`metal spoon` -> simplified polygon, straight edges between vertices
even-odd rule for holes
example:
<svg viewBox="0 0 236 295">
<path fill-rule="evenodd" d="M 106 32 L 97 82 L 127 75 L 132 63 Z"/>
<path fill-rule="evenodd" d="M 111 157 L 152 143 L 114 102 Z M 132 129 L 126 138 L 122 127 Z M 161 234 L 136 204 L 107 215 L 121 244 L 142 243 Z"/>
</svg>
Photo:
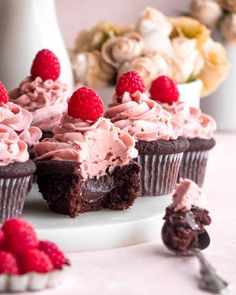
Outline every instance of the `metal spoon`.
<svg viewBox="0 0 236 295">
<path fill-rule="evenodd" d="M 167 227 L 167 223 L 165 222 L 162 228 L 161 236 L 164 244 L 169 250 L 173 252 L 177 255 L 184 256 L 194 256 L 199 259 L 198 260 L 201 266 L 200 273 L 201 275 L 199 283 L 199 287 L 203 290 L 214 293 L 218 294 L 223 292 L 224 291 L 228 288 L 229 284 L 219 276 L 214 268 L 207 260 L 204 256 L 201 251 L 208 247 L 210 243 L 210 238 L 207 232 L 205 231 L 201 234 L 199 234 L 198 238 L 199 238 L 198 242 L 199 248 L 190 249 L 184 252 L 174 249 L 164 241 L 163 237 L 166 231 Z"/>
</svg>

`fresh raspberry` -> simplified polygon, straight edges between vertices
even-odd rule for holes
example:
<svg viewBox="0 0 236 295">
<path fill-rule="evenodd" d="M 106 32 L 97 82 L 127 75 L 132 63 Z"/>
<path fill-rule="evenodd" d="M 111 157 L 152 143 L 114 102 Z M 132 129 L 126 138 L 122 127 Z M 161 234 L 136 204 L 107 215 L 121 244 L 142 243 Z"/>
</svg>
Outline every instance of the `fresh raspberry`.
<svg viewBox="0 0 236 295">
<path fill-rule="evenodd" d="M 39 244 L 39 250 L 40 250 L 46 254 L 50 259 L 54 267 L 54 269 L 61 269 L 64 264 L 68 264 L 68 260 L 66 259 L 64 255 L 56 245 L 56 244 L 53 243 L 48 241 L 40 241 Z"/>
<path fill-rule="evenodd" d="M 18 274 L 18 268 L 16 260 L 14 256 L 10 253 L 4 251 L 0 251 L 0 274 Z"/>
<path fill-rule="evenodd" d="M 73 117 L 74 118 L 80 119 L 86 121 L 92 121 L 94 122 L 98 120 L 103 114 L 104 110 L 104 106 L 102 100 L 92 89 L 85 87 L 81 87 L 74 92 L 70 99 L 68 103 L 68 115 Z"/>
<path fill-rule="evenodd" d="M 7 90 L 1 81 L 0 82 L 0 103 L 3 102 L 3 103 L 7 103 L 9 100 L 8 92 Z"/>
<path fill-rule="evenodd" d="M 179 97 L 179 92 L 177 87 L 174 81 L 170 78 L 166 76 L 160 76 L 153 81 L 150 88 L 150 94 L 152 99 L 163 103 L 173 104 L 174 102 L 178 101 Z"/>
<path fill-rule="evenodd" d="M 23 253 L 22 254 L 19 258 L 19 268 L 21 273 L 36 272 L 42 273 L 46 273 L 52 270 L 53 269 L 53 265 L 51 261 L 47 255 L 41 251 L 37 249 L 33 249 Z"/>
<path fill-rule="evenodd" d="M 118 79 L 116 85 L 116 94 L 119 96 L 123 95 L 126 92 L 130 93 L 131 95 L 137 91 L 139 91 L 142 93 L 146 92 L 145 91 L 145 85 L 144 81 L 140 75 L 136 72 L 134 71 L 130 71 L 128 72 L 127 72 L 120 77 Z"/>
<path fill-rule="evenodd" d="M 53 80 L 57 80 L 59 78 L 61 69 L 59 60 L 58 59 L 56 55 L 51 51 L 47 49 L 43 49 L 37 53 L 32 65 L 31 70 L 31 74 L 32 78 L 41 77 L 43 81 L 51 79 Z"/>
<path fill-rule="evenodd" d="M 5 236 L 2 230 L 0 230 L 0 249 L 3 249 L 5 240 Z"/>
<path fill-rule="evenodd" d="M 27 221 L 21 219 L 15 218 L 13 218 L 8 220 L 3 224 L 2 229 L 5 235 L 5 249 L 14 254 L 17 256 L 18 255 L 22 252 L 28 251 L 28 250 L 37 248 L 38 246 L 38 240 L 35 232 L 33 228 Z"/>
</svg>

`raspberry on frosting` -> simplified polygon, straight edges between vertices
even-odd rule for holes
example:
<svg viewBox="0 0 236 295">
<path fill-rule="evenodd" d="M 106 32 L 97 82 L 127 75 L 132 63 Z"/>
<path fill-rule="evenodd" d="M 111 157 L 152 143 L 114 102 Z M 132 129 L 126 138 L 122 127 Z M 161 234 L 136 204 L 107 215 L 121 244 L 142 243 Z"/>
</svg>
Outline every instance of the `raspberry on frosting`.
<svg viewBox="0 0 236 295">
<path fill-rule="evenodd" d="M 151 85 L 150 89 L 150 93 L 151 97 L 153 100 L 158 101 L 162 103 L 167 103 L 171 105 L 173 103 L 179 100 L 179 92 L 177 87 L 175 83 L 172 79 L 167 76 L 160 76 L 154 80 Z"/>
<path fill-rule="evenodd" d="M 80 119 L 84 121 L 90 121 L 95 122 L 103 115 L 104 111 L 104 106 L 102 100 L 92 89 L 85 87 L 81 87 L 74 92 L 70 99 L 68 103 L 68 115 L 76 119 Z"/>
<path fill-rule="evenodd" d="M 61 69 L 60 63 L 56 55 L 51 51 L 47 49 L 42 49 L 44 50 L 39 51 L 36 55 L 31 68 L 31 74 L 32 78 L 41 77 L 43 81 L 49 80 L 50 79 L 55 81 L 59 78 Z"/>
<path fill-rule="evenodd" d="M 181 135 L 182 131 L 181 125 L 173 120 L 171 114 L 164 110 L 161 105 L 157 103 L 153 100 L 149 99 L 146 93 L 142 93 L 138 91 L 132 95 L 127 92 L 121 97 L 119 102 L 115 102 L 109 105 L 109 109 L 105 112 L 105 117 L 109 118 L 114 124 L 117 127 L 133 136 L 136 141 L 143 141 L 166 140 L 177 139 Z"/>
<path fill-rule="evenodd" d="M 0 104 L 1 102 L 3 103 L 7 103 L 9 100 L 8 92 L 3 83 L 0 81 Z"/>
<path fill-rule="evenodd" d="M 135 71 L 130 71 L 128 72 L 127 72 L 120 77 L 118 79 L 116 85 L 116 94 L 119 96 L 123 95 L 126 92 L 130 93 L 130 95 L 134 94 L 137 91 L 144 93 L 145 91 L 145 86 L 144 81 L 140 75 Z"/>
</svg>

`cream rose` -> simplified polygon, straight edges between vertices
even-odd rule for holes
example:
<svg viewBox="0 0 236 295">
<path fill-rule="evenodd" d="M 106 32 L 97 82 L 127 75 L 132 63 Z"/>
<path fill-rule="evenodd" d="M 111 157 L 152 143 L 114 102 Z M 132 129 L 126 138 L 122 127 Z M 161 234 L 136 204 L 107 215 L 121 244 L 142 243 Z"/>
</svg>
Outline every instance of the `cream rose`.
<svg viewBox="0 0 236 295">
<path fill-rule="evenodd" d="M 188 39 L 184 37 L 177 37 L 172 40 L 173 52 L 172 58 L 173 72 L 173 76 L 174 80 L 178 83 L 185 83 L 190 79 L 194 79 L 199 74 L 202 69 L 204 65 L 204 61 L 199 51 L 196 47 L 196 39 Z"/>
<path fill-rule="evenodd" d="M 155 31 L 163 35 L 168 36 L 169 36 L 172 30 L 172 25 L 171 23 L 166 16 L 159 11 L 151 7 L 147 7 L 142 13 L 140 16 L 136 25 L 136 30 L 143 36 L 148 33 L 152 31 Z"/>
<path fill-rule="evenodd" d="M 236 14 L 226 14 L 222 20 L 220 24 L 220 31 L 224 39 L 227 43 L 235 43 L 236 41 Z"/>
<path fill-rule="evenodd" d="M 217 0 L 221 6 L 222 8 L 223 9 L 232 13 L 236 13 L 236 1 L 234 0 Z"/>
<path fill-rule="evenodd" d="M 171 50 L 171 44 L 169 36 L 172 30 L 172 25 L 168 18 L 160 12 L 154 8 L 148 7 L 144 11 L 140 16 L 136 25 L 136 29 L 142 36 L 145 43 L 145 49 L 148 51 L 156 51 L 160 53 L 166 54 L 166 53 L 170 54 Z"/>
<path fill-rule="evenodd" d="M 140 74 L 143 78 L 145 82 L 146 86 L 149 86 L 153 80 L 157 77 L 161 75 L 165 75 L 172 76 L 172 68 L 170 64 L 171 63 L 169 59 L 160 54 L 156 53 L 150 53 L 145 56 L 140 57 L 136 58 L 129 62 L 125 62 L 119 69 L 118 76 L 119 76 L 130 70 L 134 70 L 140 73 Z"/>
<path fill-rule="evenodd" d="M 124 62 L 128 60 L 130 60 L 141 55 L 144 49 L 144 43 L 142 38 L 138 33 L 134 32 L 131 32 L 124 35 L 125 36 L 115 37 L 110 39 L 105 42 L 102 47 L 102 51 L 101 51 L 103 59 L 109 64 L 116 68 L 117 68 Z"/>
<path fill-rule="evenodd" d="M 89 30 L 84 30 L 80 32 L 75 41 L 75 46 L 73 50 L 78 53 L 87 51 L 100 50 L 102 46 L 103 43 L 110 38 L 121 35 L 130 30 L 131 29 L 127 26 L 122 26 L 109 22 L 104 22 L 97 25 Z"/>
<path fill-rule="evenodd" d="M 115 75 L 115 70 L 108 64 L 103 60 L 100 51 L 94 51 L 92 52 L 88 52 L 76 54 L 71 54 L 74 75 L 76 84 L 82 84 L 87 85 L 91 87 L 96 87 L 100 88 L 105 87 L 111 85 Z"/>
<path fill-rule="evenodd" d="M 171 38 L 173 38 L 179 36 L 184 37 L 190 39 L 194 39 L 196 40 L 197 48 L 201 48 L 201 47 L 208 39 L 210 35 L 210 31 L 202 24 L 200 22 L 189 17 L 179 17 L 177 18 L 170 18 L 170 22 L 171 21 L 173 26 L 173 30 L 171 34 Z"/>
<path fill-rule="evenodd" d="M 191 4 L 190 10 L 191 16 L 195 18 L 205 25 L 210 28 L 214 28 L 222 15 L 222 10 L 218 3 L 216 1 L 212 0 L 194 0 Z"/>
<path fill-rule="evenodd" d="M 223 46 L 219 43 L 215 42 L 211 39 L 209 39 L 204 45 L 202 48 L 202 53 L 204 60 L 204 67 L 200 73 L 199 78 L 202 80 L 203 84 L 203 95 L 207 95 L 215 90 L 226 77 L 228 73 L 229 69 L 229 63 L 227 59 L 225 50 Z"/>
</svg>

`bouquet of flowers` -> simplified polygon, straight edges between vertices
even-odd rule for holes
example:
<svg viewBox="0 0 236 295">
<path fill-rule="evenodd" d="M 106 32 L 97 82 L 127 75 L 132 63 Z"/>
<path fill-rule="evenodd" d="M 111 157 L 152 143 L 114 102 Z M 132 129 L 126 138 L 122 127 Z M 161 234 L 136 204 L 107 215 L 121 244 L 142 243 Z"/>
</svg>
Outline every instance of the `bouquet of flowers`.
<svg viewBox="0 0 236 295">
<path fill-rule="evenodd" d="M 122 26 L 112 23 L 103 23 L 98 25 L 91 29 L 80 32 L 76 40 L 74 48 L 69 50 L 72 62 L 75 80 L 76 84 L 82 84 L 94 87 L 107 87 L 115 84 L 117 77 L 130 70 L 136 70 L 142 75 L 148 88 L 154 79 L 161 75 L 167 75 L 176 81 L 176 83 L 185 83 L 197 80 L 201 80 L 203 84 L 203 96 L 213 92 L 226 77 L 229 67 L 224 48 L 220 43 L 214 42 L 210 36 L 210 30 L 204 25 L 190 17 L 181 17 L 171 18 L 164 15 L 154 8 L 148 7 L 141 14 L 137 20 L 136 24 L 132 26 Z"/>
</svg>

